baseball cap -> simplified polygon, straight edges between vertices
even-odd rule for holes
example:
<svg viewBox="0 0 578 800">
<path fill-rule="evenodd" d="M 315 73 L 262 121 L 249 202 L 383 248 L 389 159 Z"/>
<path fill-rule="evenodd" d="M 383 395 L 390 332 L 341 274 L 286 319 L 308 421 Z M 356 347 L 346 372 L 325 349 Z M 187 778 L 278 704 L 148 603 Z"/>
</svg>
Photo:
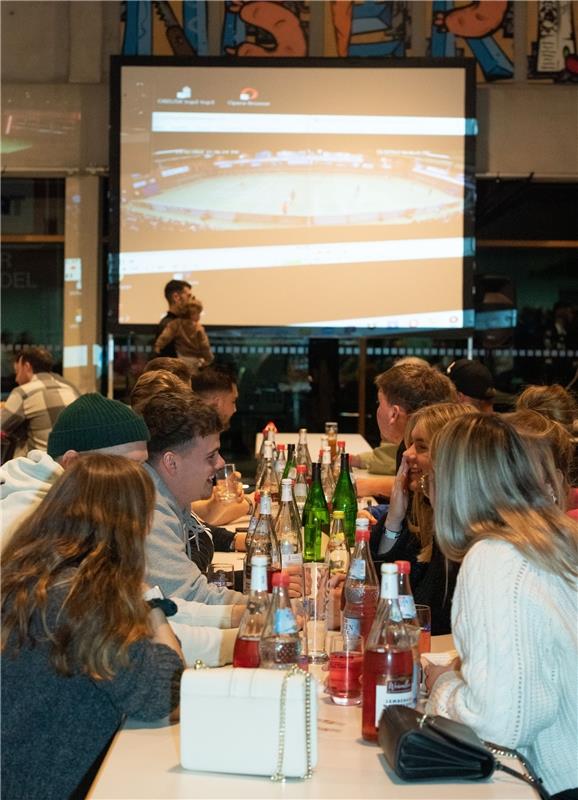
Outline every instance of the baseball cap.
<svg viewBox="0 0 578 800">
<path fill-rule="evenodd" d="M 491 373 L 482 363 L 476 360 L 460 359 L 451 363 L 448 367 L 446 372 L 456 387 L 458 391 L 467 396 L 481 400 L 491 399 L 496 394 Z"/>
</svg>

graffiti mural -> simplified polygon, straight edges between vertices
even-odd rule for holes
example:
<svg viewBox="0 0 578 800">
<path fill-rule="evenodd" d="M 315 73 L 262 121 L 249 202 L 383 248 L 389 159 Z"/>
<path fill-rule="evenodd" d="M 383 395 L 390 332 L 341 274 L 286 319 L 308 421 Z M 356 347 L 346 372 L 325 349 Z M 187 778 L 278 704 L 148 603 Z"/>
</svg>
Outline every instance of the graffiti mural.
<svg viewBox="0 0 578 800">
<path fill-rule="evenodd" d="M 558 83 L 578 82 L 578 59 L 576 43 L 576 25 L 578 17 L 578 3 L 567 0 L 556 2 L 549 0 L 535 0 L 527 4 L 527 27 L 529 44 L 528 57 L 528 78 L 532 80 L 548 80 Z"/>
<path fill-rule="evenodd" d="M 330 28 L 326 33 L 326 54 L 342 57 L 405 57 L 411 46 L 411 20 L 412 2 L 373 2 L 369 0 L 362 2 L 351 2 L 347 0 L 332 0 L 328 3 L 331 15 L 327 15 Z"/>
<path fill-rule="evenodd" d="M 168 3 L 157 0 L 126 0 L 122 5 L 121 21 L 123 25 L 122 46 L 122 55 L 175 55 L 179 56 L 200 55 L 208 55 L 208 47 L 207 0 L 172 0 Z"/>
<path fill-rule="evenodd" d="M 506 80 L 513 78 L 513 3 L 506 0 L 490 0 L 463 3 L 450 0 L 434 0 L 431 4 L 431 24 L 428 54 L 434 57 L 473 56 L 478 64 L 478 79 L 488 81 Z"/>
<path fill-rule="evenodd" d="M 238 57 L 256 56 L 261 57 L 300 57 L 308 55 L 309 12 L 309 2 L 270 2 L 266 0 L 254 0 L 247 2 L 240 0 L 228 0 L 225 4 L 225 13 L 222 36 L 222 53 Z"/>
</svg>

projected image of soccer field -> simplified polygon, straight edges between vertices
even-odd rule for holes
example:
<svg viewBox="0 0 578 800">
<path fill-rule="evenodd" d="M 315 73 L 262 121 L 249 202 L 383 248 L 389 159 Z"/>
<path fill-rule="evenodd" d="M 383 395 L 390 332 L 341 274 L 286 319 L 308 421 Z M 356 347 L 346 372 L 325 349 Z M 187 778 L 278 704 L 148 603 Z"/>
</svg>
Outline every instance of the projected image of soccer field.
<svg viewBox="0 0 578 800">
<path fill-rule="evenodd" d="M 161 224 L 194 231 L 269 229 L 370 225 L 406 225 L 431 222 L 460 223 L 463 204 L 463 174 L 447 155 L 428 152 L 401 153 L 348 153 L 317 150 L 219 154 L 207 152 L 175 150 L 154 154 L 157 167 L 153 176 L 134 176 L 133 185 L 126 187 L 126 211 L 141 223 L 137 226 L 141 234 L 149 227 Z"/>
</svg>

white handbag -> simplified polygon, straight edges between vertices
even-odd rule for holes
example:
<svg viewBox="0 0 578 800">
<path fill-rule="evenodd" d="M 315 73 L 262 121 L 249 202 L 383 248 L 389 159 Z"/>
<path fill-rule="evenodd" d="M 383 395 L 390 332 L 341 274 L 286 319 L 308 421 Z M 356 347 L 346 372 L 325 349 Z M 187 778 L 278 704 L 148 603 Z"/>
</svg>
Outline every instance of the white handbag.
<svg viewBox="0 0 578 800">
<path fill-rule="evenodd" d="M 296 667 L 289 670 L 249 669 L 226 667 L 218 669 L 188 669 L 184 671 L 181 684 L 180 727 L 181 765 L 186 769 L 194 770 L 271 776 L 274 781 L 286 777 L 308 778 L 317 762 L 317 683 L 309 674 Z"/>
</svg>

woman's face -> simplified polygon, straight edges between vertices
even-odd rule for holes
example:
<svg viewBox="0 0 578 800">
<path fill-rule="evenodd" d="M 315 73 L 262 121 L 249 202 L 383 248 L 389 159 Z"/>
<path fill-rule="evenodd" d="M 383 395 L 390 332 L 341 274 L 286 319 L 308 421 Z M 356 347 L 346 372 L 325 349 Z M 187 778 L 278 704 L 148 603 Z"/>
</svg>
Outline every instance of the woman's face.
<svg viewBox="0 0 578 800">
<path fill-rule="evenodd" d="M 431 463 L 429 446 L 430 442 L 422 423 L 418 422 L 413 429 L 410 439 L 409 445 L 405 451 L 405 455 L 409 465 L 408 476 L 408 489 L 415 492 L 420 489 L 419 482 L 421 477 L 427 475 L 431 469 Z"/>
</svg>

